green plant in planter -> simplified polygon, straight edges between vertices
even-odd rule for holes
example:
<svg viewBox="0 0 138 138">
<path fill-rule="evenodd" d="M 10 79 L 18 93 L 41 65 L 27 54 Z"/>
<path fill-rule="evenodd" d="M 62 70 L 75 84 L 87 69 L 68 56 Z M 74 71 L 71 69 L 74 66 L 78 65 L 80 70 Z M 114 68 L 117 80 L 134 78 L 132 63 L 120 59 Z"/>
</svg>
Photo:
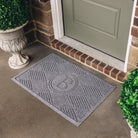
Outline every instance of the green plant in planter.
<svg viewBox="0 0 138 138">
<path fill-rule="evenodd" d="M 30 13 L 29 4 L 27 0 L 0 0 L 0 30 L 13 29 L 22 25 L 28 20 L 29 20 L 30 17 Z"/>
<path fill-rule="evenodd" d="M 124 116 L 124 119 L 127 119 L 129 123 L 134 129 L 137 134 L 138 132 L 138 68 L 134 70 L 133 70 L 127 78 L 127 80 L 123 83 L 121 91 L 121 94 L 119 95 L 121 98 L 118 102 L 121 106 L 122 112 Z"/>
</svg>

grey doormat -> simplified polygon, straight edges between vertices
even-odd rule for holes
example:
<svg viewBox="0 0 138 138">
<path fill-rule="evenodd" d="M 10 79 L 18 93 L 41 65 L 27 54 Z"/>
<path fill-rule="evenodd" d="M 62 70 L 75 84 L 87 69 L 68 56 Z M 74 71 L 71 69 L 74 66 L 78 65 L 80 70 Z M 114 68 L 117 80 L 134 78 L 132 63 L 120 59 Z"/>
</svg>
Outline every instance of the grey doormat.
<svg viewBox="0 0 138 138">
<path fill-rule="evenodd" d="M 101 79 L 92 74 L 73 64 L 64 59 L 57 55 L 53 53 L 41 60 L 37 63 L 29 68 L 25 71 L 11 79 L 30 93 L 59 114 L 71 122 L 75 125 L 78 126 L 97 108 L 104 100 L 115 88 L 115 87 Z"/>
</svg>

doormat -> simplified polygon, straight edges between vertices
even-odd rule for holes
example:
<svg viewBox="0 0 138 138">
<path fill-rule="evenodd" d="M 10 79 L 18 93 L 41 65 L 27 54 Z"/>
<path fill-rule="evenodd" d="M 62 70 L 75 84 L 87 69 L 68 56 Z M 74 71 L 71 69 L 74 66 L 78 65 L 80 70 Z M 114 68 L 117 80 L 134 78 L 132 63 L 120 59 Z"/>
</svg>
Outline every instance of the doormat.
<svg viewBox="0 0 138 138">
<path fill-rule="evenodd" d="M 55 111 L 63 117 L 68 120 L 75 125 L 78 126 L 100 105 L 115 88 L 116 87 L 112 85 L 92 74 L 87 71 L 86 71 L 72 63 L 53 53 L 52 53 L 29 68 L 23 72 L 11 79 L 26 90 L 31 94 Z"/>
</svg>

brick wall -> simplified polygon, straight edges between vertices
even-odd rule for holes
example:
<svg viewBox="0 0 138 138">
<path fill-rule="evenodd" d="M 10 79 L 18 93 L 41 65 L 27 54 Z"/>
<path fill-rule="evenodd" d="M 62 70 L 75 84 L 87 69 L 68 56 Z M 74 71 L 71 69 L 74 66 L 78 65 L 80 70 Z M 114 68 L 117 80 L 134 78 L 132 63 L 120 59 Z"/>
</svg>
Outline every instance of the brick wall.
<svg viewBox="0 0 138 138">
<path fill-rule="evenodd" d="M 34 23 L 33 16 L 32 15 L 32 11 L 31 0 L 29 0 L 30 8 L 31 12 L 30 10 L 31 16 L 31 17 L 28 23 L 24 28 L 24 31 L 26 36 L 28 40 L 28 44 L 30 44 L 36 41 L 36 38 L 35 34 L 36 30 Z"/>
<path fill-rule="evenodd" d="M 138 63 L 138 2 L 137 0 L 137 4 L 135 12 L 134 22 L 131 32 L 132 37 L 132 41 L 129 54 L 128 66 L 128 70 L 132 70 L 132 69 L 136 68 L 136 64 Z"/>
<path fill-rule="evenodd" d="M 45 45 L 50 46 L 51 44 L 51 40 L 55 39 L 54 38 L 53 27 L 52 18 L 51 11 L 50 0 L 31 0 L 32 14 L 34 22 L 34 23 L 36 30 L 35 34 L 37 39 L 38 40 L 45 44 Z"/>
<path fill-rule="evenodd" d="M 29 0 L 31 12 L 31 18 L 28 24 L 25 26 L 24 30 L 26 37 L 27 35 L 28 42 L 29 44 L 34 42 L 36 41 L 40 41 L 46 45 L 49 46 L 51 45 L 51 40 L 55 39 L 54 38 L 53 27 L 51 11 L 50 0 Z"/>
</svg>

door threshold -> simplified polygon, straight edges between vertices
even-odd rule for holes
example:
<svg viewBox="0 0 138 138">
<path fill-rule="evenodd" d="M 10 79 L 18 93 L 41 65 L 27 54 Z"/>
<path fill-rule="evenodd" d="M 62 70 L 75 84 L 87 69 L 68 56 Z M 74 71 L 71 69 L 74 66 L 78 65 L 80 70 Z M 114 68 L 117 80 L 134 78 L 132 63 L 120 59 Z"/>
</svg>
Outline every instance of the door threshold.
<svg viewBox="0 0 138 138">
<path fill-rule="evenodd" d="M 80 51 L 75 48 L 68 45 L 58 40 L 54 39 L 52 42 L 52 43 L 51 47 L 56 50 L 63 53 L 63 54 L 67 55 L 77 61 L 78 61 L 83 64 L 86 65 L 91 68 L 96 69 L 94 70 L 98 71 L 111 78 L 114 79 L 114 80 L 122 83 L 126 78 L 128 74 L 129 73 L 124 73 L 124 72 L 112 66 L 111 66 L 108 64 L 93 57 L 86 54 L 86 52 L 84 53 Z"/>
<path fill-rule="evenodd" d="M 93 48 L 89 46 L 78 41 L 66 36 L 65 36 L 60 39 L 58 40 L 61 41 L 63 43 L 68 45 L 78 50 L 78 51 L 82 51 L 81 52 L 90 56 L 96 59 L 109 65 L 121 71 L 124 71 L 125 62 L 124 62 L 109 55 Z"/>
</svg>

